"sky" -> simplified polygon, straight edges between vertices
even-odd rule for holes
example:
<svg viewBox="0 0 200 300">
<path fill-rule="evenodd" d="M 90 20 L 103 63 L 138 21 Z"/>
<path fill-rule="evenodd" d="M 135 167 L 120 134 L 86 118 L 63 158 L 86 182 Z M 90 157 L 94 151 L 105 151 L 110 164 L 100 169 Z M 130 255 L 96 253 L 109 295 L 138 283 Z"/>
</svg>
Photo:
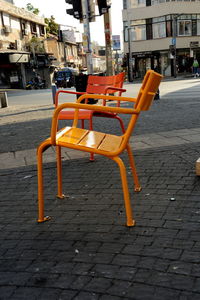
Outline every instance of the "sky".
<svg viewBox="0 0 200 300">
<path fill-rule="evenodd" d="M 50 1 L 34 0 L 14 0 L 14 4 L 19 7 L 24 7 L 25 9 L 27 3 L 31 3 L 34 7 L 40 9 L 40 16 L 44 16 L 48 18 L 52 15 L 55 17 L 55 21 L 59 24 L 73 26 L 78 28 L 83 33 L 83 25 L 79 23 L 79 21 L 75 19 L 71 16 L 66 14 L 66 8 L 71 8 L 66 4 L 65 0 Z M 121 46 L 122 44 L 122 31 L 123 27 L 122 20 L 122 0 L 112 0 L 111 13 L 112 35 L 121 35 Z M 92 41 L 97 41 L 99 45 L 105 45 L 104 30 L 103 20 L 103 16 L 99 17 L 96 17 L 96 22 L 90 22 L 90 32 Z"/>
</svg>

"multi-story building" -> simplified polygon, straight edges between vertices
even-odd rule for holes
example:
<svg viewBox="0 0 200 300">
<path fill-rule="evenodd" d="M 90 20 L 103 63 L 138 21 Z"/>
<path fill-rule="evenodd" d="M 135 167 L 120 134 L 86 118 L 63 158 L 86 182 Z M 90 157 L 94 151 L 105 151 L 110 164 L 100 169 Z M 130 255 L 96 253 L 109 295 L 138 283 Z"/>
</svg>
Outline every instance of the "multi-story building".
<svg viewBox="0 0 200 300">
<path fill-rule="evenodd" d="M 46 37 L 44 18 L 38 16 L 24 9 L 16 7 L 13 3 L 13 1 L 8 1 L 0 0 L 0 87 L 11 87 L 24 88 L 28 77 L 32 75 L 34 68 L 39 68 L 39 74 L 42 70 L 42 78 L 46 77 L 44 72 L 48 73 L 48 68 L 51 63 L 49 59 L 48 53 L 46 53 L 43 42 Z"/>
<path fill-rule="evenodd" d="M 128 56 L 131 55 L 130 59 L 133 66 L 134 75 L 141 77 L 145 74 L 146 70 L 150 68 L 155 69 L 167 76 L 174 75 L 175 72 L 191 72 L 194 58 L 200 61 L 200 0 L 145 0 L 123 0 L 123 13 L 124 39 L 124 51 Z"/>
<path fill-rule="evenodd" d="M 45 28 L 46 26 L 44 18 L 30 12 L 26 10 L 15 6 L 12 0 L 0 0 L 0 88 L 25 88 L 27 82 L 38 74 L 46 83 L 47 88 L 51 84 L 55 67 L 62 67 L 70 66 L 80 68 L 85 64 L 84 59 L 84 55 L 81 50 L 81 39 L 77 36 L 81 34 L 74 30 L 65 30 L 65 28 L 60 31 L 63 37 L 50 35 L 47 37 Z"/>
</svg>

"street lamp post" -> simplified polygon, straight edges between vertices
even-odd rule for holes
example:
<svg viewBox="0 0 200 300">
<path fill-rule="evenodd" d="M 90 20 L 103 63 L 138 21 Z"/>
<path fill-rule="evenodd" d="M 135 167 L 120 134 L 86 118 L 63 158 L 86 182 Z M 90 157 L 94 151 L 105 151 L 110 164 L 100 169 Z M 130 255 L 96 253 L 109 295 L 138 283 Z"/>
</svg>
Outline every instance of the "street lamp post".
<svg viewBox="0 0 200 300">
<path fill-rule="evenodd" d="M 178 77 L 177 76 L 176 60 L 176 22 L 178 17 L 177 15 L 173 15 L 173 36 L 172 43 L 174 47 L 174 53 L 173 64 L 174 78 Z"/>
<path fill-rule="evenodd" d="M 131 49 L 131 27 L 126 28 L 128 29 L 128 45 L 129 61 L 129 82 L 133 82 L 133 63 Z"/>
<path fill-rule="evenodd" d="M 177 19 L 183 14 L 175 14 L 177 15 L 173 15 L 172 20 L 173 33 L 172 36 L 172 43 L 174 47 L 174 53 L 173 64 L 174 78 L 178 77 L 177 76 L 177 68 L 176 64 L 177 52 L 176 45 L 177 29 Z"/>
</svg>

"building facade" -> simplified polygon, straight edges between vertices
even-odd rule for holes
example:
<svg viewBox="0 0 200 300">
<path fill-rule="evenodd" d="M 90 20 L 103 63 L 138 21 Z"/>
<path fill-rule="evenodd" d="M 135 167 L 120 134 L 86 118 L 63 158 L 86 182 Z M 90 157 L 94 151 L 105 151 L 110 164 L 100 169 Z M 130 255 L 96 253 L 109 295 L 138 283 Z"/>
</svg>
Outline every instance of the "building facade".
<svg viewBox="0 0 200 300">
<path fill-rule="evenodd" d="M 15 6 L 12 0 L 8 1 L 0 0 L 0 88 L 25 88 L 28 81 L 38 75 L 45 83 L 45 87 L 50 87 L 52 81 L 55 68 L 67 67 L 68 66 L 80 69 L 85 65 L 85 55 L 82 50 L 82 42 L 78 32 L 75 30 L 71 30 L 64 28 L 60 29 L 61 36 L 46 35 L 46 25 L 43 17 L 34 14 L 24 9 Z"/>
<path fill-rule="evenodd" d="M 33 72 L 37 68 L 42 78 L 47 77 L 49 67 L 51 63 L 48 53 L 46 53 L 43 41 L 46 39 L 44 18 L 38 16 L 24 9 L 19 8 L 12 4 L 12 1 L 8 1 L 0 0 L 0 87 L 13 88 L 25 88 L 27 80 L 34 75 Z"/>
<path fill-rule="evenodd" d="M 157 70 L 166 76 L 173 76 L 175 72 L 179 73 L 186 72 L 192 72 L 192 64 L 195 57 L 200 62 L 200 1 L 198 0 L 150 0 L 123 0 L 123 13 L 124 51 L 129 59 L 130 52 L 134 76 L 139 77 L 143 77 L 146 71 L 151 68 Z"/>
</svg>

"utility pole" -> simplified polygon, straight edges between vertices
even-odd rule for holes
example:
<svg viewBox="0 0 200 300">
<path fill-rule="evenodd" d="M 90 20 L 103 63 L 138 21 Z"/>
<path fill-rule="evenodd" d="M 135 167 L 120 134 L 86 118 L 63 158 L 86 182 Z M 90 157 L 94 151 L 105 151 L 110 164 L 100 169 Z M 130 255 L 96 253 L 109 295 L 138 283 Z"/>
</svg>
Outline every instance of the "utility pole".
<svg viewBox="0 0 200 300">
<path fill-rule="evenodd" d="M 172 43 L 174 47 L 174 51 L 173 66 L 174 78 L 178 77 L 177 76 L 176 60 L 176 38 L 177 34 L 176 29 L 176 22 L 178 17 L 177 15 L 173 15 L 173 34 Z"/>
<path fill-rule="evenodd" d="M 93 72 L 92 55 L 91 41 L 90 32 L 89 19 L 88 4 L 88 0 L 81 0 L 83 16 L 83 25 L 84 29 L 83 38 L 83 45 L 86 52 L 86 58 L 87 68 L 88 74 L 92 74 Z"/>
<path fill-rule="evenodd" d="M 177 20 L 182 14 L 183 16 L 182 12 L 181 14 L 176 14 L 172 16 L 172 22 L 173 26 L 172 24 L 173 29 L 172 40 L 172 44 L 174 47 L 174 53 L 173 64 L 174 78 L 178 77 L 177 76 L 177 68 L 176 64 L 177 52 L 176 46 L 177 46 L 176 42 L 177 32 Z"/>
<path fill-rule="evenodd" d="M 105 36 L 106 54 L 106 70 L 107 70 L 106 74 L 107 76 L 111 76 L 113 75 L 113 71 L 112 54 L 112 41 L 111 36 L 112 34 L 110 18 L 110 11 L 108 8 L 108 12 L 104 13 L 104 28 Z"/>
<path fill-rule="evenodd" d="M 129 61 L 129 82 L 133 82 L 133 62 L 132 58 L 131 45 L 131 27 L 128 27 L 128 45 Z"/>
</svg>

